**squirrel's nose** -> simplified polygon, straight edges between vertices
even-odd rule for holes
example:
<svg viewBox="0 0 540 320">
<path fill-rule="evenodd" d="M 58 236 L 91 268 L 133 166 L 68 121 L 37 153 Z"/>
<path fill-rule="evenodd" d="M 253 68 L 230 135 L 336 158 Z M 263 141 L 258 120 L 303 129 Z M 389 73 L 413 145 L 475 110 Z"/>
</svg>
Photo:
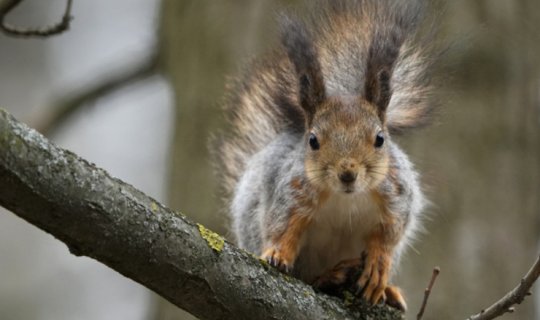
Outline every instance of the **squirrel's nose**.
<svg viewBox="0 0 540 320">
<path fill-rule="evenodd" d="M 355 181 L 357 177 L 357 174 L 351 171 L 346 171 L 342 173 L 341 173 L 338 175 L 340 180 L 344 183 L 351 183 Z"/>
</svg>

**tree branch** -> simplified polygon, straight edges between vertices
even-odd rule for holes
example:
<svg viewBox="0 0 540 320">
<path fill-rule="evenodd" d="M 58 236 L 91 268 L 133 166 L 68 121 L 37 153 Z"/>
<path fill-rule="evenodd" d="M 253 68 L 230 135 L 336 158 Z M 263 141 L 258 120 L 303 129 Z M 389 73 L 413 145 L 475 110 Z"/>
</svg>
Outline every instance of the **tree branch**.
<svg viewBox="0 0 540 320">
<path fill-rule="evenodd" d="M 99 98 L 112 93 L 138 81 L 146 79 L 154 75 L 158 72 L 158 53 L 153 53 L 142 61 L 130 66 L 124 68 L 119 72 L 114 74 L 109 78 L 74 95 L 63 99 L 54 104 L 56 106 L 34 115 L 29 122 L 34 128 L 44 135 L 48 135 L 56 128 L 83 106 L 94 101 Z"/>
<path fill-rule="evenodd" d="M 65 243 L 73 254 L 92 257 L 130 278 L 153 290 L 174 304 L 203 319 L 401 319 L 400 313 L 385 306 L 347 308 L 343 302 L 331 297 L 315 293 L 311 287 L 295 279 L 287 277 L 203 227 L 187 220 L 183 215 L 173 212 L 128 184 L 113 178 L 105 172 L 70 152 L 54 146 L 38 133 L 17 121 L 6 112 L 0 109 L 0 204 L 29 222 L 50 233 Z"/>
<path fill-rule="evenodd" d="M 433 270 L 431 279 L 427 287 L 424 292 L 424 297 L 418 314 L 417 315 L 417 320 L 421 320 L 424 314 L 427 304 L 430 295 L 433 288 L 435 282 L 437 278 L 440 273 L 440 268 L 436 266 Z"/>
<path fill-rule="evenodd" d="M 522 279 L 519 285 L 494 304 L 488 308 L 483 310 L 479 313 L 468 318 L 468 320 L 489 320 L 494 319 L 508 312 L 514 312 L 513 306 L 520 303 L 524 300 L 527 295 L 530 295 L 530 289 L 540 275 L 540 258 L 539 256 L 535 263 Z"/>
<path fill-rule="evenodd" d="M 69 29 L 70 23 L 73 18 L 71 15 L 72 4 L 73 0 L 67 0 L 66 8 L 61 21 L 54 25 L 42 28 L 22 28 L 10 25 L 5 22 L 5 18 L 12 10 L 20 4 L 24 0 L 4 0 L 0 5 L 0 30 L 7 35 L 18 37 L 47 37 L 59 34 Z"/>
</svg>

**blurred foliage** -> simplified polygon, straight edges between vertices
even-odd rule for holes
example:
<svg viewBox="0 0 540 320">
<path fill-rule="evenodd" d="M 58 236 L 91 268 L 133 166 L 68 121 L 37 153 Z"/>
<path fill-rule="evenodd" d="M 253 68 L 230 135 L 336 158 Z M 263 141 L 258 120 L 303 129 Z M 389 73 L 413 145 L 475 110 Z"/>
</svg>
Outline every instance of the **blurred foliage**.
<svg viewBox="0 0 540 320">
<path fill-rule="evenodd" d="M 463 318 L 492 303 L 516 284 L 536 256 L 540 222 L 540 160 L 540 2 L 536 0 L 460 0 L 446 2 L 443 11 L 433 12 L 440 29 L 440 41 L 451 46 L 440 71 L 444 78 L 440 92 L 443 108 L 435 126 L 400 139 L 421 172 L 432 204 L 426 224 L 426 230 L 405 260 L 396 282 L 403 287 L 408 298 L 411 319 L 419 307 L 424 288 L 435 264 L 443 269 L 426 312 L 426 318 L 448 319 Z M 227 75 L 231 75 L 252 56 L 262 51 L 275 41 L 274 11 L 290 5 L 293 1 L 251 0 L 218 1 L 202 0 L 185 1 L 163 0 L 161 34 L 163 61 L 175 92 L 177 109 L 175 141 L 171 154 L 173 172 L 170 178 L 170 205 L 211 228 L 226 234 L 226 220 L 216 195 L 216 185 L 207 150 L 207 140 L 221 125 L 219 103 L 223 94 Z M 505 319 L 533 319 L 532 301 L 528 301 Z M 174 308 L 165 311 L 165 306 L 156 318 L 175 319 Z"/>
</svg>

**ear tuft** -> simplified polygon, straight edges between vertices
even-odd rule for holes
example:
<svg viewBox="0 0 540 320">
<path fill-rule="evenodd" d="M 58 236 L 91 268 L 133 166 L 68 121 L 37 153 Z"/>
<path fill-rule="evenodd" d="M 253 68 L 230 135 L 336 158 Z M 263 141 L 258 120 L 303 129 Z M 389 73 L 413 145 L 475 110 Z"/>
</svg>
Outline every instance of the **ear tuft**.
<svg viewBox="0 0 540 320">
<path fill-rule="evenodd" d="M 282 43 L 286 51 L 288 56 L 294 67 L 298 81 L 299 93 L 299 101 L 302 108 L 305 112 L 309 124 L 312 120 L 317 108 L 326 98 L 324 82 L 318 57 L 310 32 L 304 24 L 298 20 L 294 20 L 287 16 L 281 16 L 281 33 Z"/>
<path fill-rule="evenodd" d="M 390 102 L 392 95 L 392 89 L 391 82 L 393 70 L 399 55 L 401 47 L 405 39 L 405 32 L 399 28 L 389 28 L 388 30 L 382 29 L 373 33 L 367 57 L 366 65 L 367 65 L 365 82 L 364 95 L 365 99 L 377 107 L 377 111 L 383 123 L 385 119 L 386 110 Z"/>
<path fill-rule="evenodd" d="M 377 80 L 378 82 L 378 93 L 379 93 L 377 102 L 379 117 L 382 119 L 384 119 L 387 107 L 389 104 L 392 94 L 391 83 L 390 85 L 391 77 L 391 73 L 387 68 L 383 68 L 378 74 Z"/>
</svg>

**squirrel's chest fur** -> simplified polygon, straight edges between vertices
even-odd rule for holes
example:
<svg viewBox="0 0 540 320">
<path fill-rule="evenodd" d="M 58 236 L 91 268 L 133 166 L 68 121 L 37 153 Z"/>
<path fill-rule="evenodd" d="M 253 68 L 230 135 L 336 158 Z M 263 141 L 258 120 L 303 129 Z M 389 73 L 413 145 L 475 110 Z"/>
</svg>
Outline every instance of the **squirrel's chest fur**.
<svg viewBox="0 0 540 320">
<path fill-rule="evenodd" d="M 356 258 L 360 256 L 365 247 L 365 239 L 380 221 L 381 211 L 368 192 L 356 194 L 332 194 L 313 214 L 313 219 L 306 232 L 302 248 L 295 267 L 299 277 L 308 282 L 328 269 L 333 267 L 342 260 Z"/>
</svg>

